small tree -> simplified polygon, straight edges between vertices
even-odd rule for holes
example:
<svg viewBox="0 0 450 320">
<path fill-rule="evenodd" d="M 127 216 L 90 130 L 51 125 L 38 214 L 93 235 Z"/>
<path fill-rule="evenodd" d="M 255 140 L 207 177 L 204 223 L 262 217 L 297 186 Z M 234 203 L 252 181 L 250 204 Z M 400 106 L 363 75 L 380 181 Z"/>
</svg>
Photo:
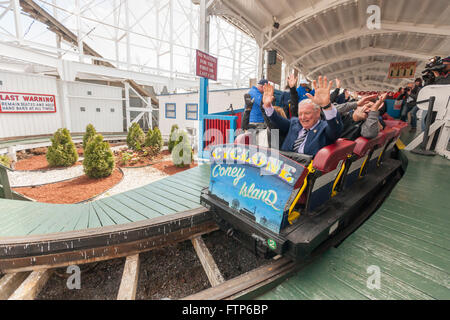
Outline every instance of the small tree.
<svg viewBox="0 0 450 320">
<path fill-rule="evenodd" d="M 171 154 L 172 151 L 176 140 L 178 135 L 177 132 L 179 129 L 178 125 L 174 124 L 175 125 L 172 125 L 170 134 L 168 144 L 168 149 Z"/>
<path fill-rule="evenodd" d="M 150 134 L 150 129 L 148 134 L 147 135 L 145 145 L 147 147 L 153 147 L 153 148 L 157 154 L 158 153 L 161 151 L 163 144 L 162 136 L 160 130 L 157 128 L 159 127 L 155 127 L 153 131 Z"/>
<path fill-rule="evenodd" d="M 189 165 L 193 162 L 193 152 L 190 141 L 186 132 L 182 130 L 179 130 L 175 138 L 174 145 L 171 155 L 172 155 L 172 162 L 178 167 L 183 167 Z"/>
<path fill-rule="evenodd" d="M 115 166 L 113 154 L 111 150 L 108 142 L 103 141 L 103 136 L 97 133 L 93 138 L 89 140 L 84 153 L 85 159 L 84 157 L 83 165 L 84 171 L 86 175 L 92 178 L 100 178 L 110 176 Z"/>
<path fill-rule="evenodd" d="M 85 151 L 88 141 L 97 134 L 97 133 L 93 125 L 92 124 L 88 124 L 86 128 L 86 131 L 83 137 L 83 148 Z"/>
<path fill-rule="evenodd" d="M 6 155 L 0 155 L 0 164 L 5 165 L 3 166 L 10 167 L 11 165 L 11 159 Z"/>
<path fill-rule="evenodd" d="M 137 122 L 133 123 L 129 130 L 127 137 L 127 143 L 128 147 L 134 150 L 140 150 L 142 147 L 145 141 L 145 135 L 139 124 Z"/>
<path fill-rule="evenodd" d="M 56 131 L 51 139 L 52 145 L 48 147 L 47 151 L 46 156 L 47 161 L 51 167 L 63 166 L 65 167 L 73 165 L 78 159 L 78 154 L 75 145 L 72 140 L 70 133 L 70 131 L 65 128 Z"/>
<path fill-rule="evenodd" d="M 145 137 L 144 147 L 145 145 L 145 147 L 149 147 L 151 144 L 151 137 L 153 133 L 153 131 L 150 127 Z"/>
</svg>

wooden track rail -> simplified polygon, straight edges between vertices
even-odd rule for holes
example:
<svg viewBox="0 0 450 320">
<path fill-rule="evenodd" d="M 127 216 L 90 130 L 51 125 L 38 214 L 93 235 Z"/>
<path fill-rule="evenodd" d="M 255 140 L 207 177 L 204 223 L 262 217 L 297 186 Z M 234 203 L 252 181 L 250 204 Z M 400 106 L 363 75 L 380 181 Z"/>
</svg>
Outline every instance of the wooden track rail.
<svg viewBox="0 0 450 320">
<path fill-rule="evenodd" d="M 27 271 L 31 271 L 95 262 L 117 258 L 124 257 L 162 247 L 178 242 L 187 240 L 218 229 L 217 225 L 212 221 L 207 209 L 202 207 L 196 209 L 157 218 L 126 224 L 69 232 L 50 234 L 39 236 L 1 238 L 0 243 L 0 271 L 4 273 L 13 273 Z"/>
</svg>

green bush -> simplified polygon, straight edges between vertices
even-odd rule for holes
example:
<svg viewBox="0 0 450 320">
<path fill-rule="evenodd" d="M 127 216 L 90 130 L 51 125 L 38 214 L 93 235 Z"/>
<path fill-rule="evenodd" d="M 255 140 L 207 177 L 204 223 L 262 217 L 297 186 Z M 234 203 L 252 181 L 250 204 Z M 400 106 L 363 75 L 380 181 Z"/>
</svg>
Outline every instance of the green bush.
<svg viewBox="0 0 450 320">
<path fill-rule="evenodd" d="M 66 128 L 62 129 L 59 129 L 56 131 L 51 139 L 52 145 L 48 147 L 47 151 L 46 156 L 47 161 L 51 167 L 55 167 L 62 166 L 66 167 L 75 164 L 78 159 L 78 154 L 69 132 Z"/>
<path fill-rule="evenodd" d="M 170 153 L 171 153 L 175 144 L 176 139 L 177 135 L 177 132 L 179 129 L 178 125 L 174 124 L 175 125 L 172 125 L 170 134 L 168 144 L 168 149 Z"/>
<path fill-rule="evenodd" d="M 193 162 L 193 152 L 189 138 L 186 132 L 182 130 L 178 130 L 176 135 L 174 135 L 174 144 L 173 149 L 171 153 L 172 157 L 172 161 L 176 167 L 183 167 L 189 165 Z"/>
<path fill-rule="evenodd" d="M 127 143 L 128 147 L 134 150 L 141 150 L 142 147 L 145 141 L 145 135 L 143 131 L 138 123 L 133 123 L 129 130 L 127 137 Z"/>
<path fill-rule="evenodd" d="M 151 145 L 151 139 L 153 132 L 153 131 L 150 127 L 145 137 L 144 147 L 147 147 Z"/>
<path fill-rule="evenodd" d="M 103 141 L 103 135 L 97 134 L 89 141 L 86 147 L 84 154 L 84 159 L 83 163 L 84 171 L 86 175 L 92 178 L 100 178 L 110 176 L 115 166 L 113 154 L 111 150 L 108 142 Z"/>
<path fill-rule="evenodd" d="M 5 165 L 3 166 L 10 167 L 11 165 L 11 159 L 6 155 L 0 155 L 0 164 Z"/>
<path fill-rule="evenodd" d="M 154 130 L 149 130 L 149 131 L 146 138 L 145 145 L 147 147 L 153 147 L 156 151 L 158 153 L 161 151 L 163 144 L 162 136 L 160 131 L 157 126 L 156 128 L 155 126 Z"/>
<path fill-rule="evenodd" d="M 86 149 L 87 144 L 89 140 L 97 134 L 97 133 L 93 125 L 92 124 L 88 124 L 86 128 L 86 131 L 83 137 L 83 149 Z"/>
</svg>

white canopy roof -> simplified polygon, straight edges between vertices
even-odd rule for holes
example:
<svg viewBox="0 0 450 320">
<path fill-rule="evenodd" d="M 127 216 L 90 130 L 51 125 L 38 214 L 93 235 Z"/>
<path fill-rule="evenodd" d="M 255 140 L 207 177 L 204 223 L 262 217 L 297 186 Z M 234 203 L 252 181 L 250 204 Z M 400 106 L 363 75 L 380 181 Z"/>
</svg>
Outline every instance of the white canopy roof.
<svg viewBox="0 0 450 320">
<path fill-rule="evenodd" d="M 355 90 L 365 90 L 369 89 L 392 90 L 411 80 L 387 78 L 390 62 L 418 61 L 415 77 L 419 77 L 428 59 L 436 55 L 447 57 L 450 51 L 450 0 L 290 0 L 210 0 L 209 14 L 221 16 L 253 36 L 259 45 L 265 49 L 275 49 L 284 59 L 287 64 L 298 69 L 310 79 L 315 78 L 320 75 L 326 75 L 332 78 L 339 77 L 345 87 Z M 380 29 L 368 29 L 367 21 L 374 13 L 367 9 L 372 5 L 377 5 L 380 9 L 381 24 Z M 279 22 L 279 29 L 274 28 L 274 21 Z"/>
</svg>

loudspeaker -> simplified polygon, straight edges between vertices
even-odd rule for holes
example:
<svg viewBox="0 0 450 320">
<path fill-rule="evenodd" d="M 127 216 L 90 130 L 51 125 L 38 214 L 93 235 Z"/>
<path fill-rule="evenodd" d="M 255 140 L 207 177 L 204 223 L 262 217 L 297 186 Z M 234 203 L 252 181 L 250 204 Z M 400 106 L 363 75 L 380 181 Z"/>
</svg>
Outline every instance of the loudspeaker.
<svg viewBox="0 0 450 320">
<path fill-rule="evenodd" d="M 277 51 L 275 50 L 270 50 L 272 51 L 268 51 L 268 64 L 270 65 L 274 65 L 276 64 L 277 56 Z"/>
</svg>

